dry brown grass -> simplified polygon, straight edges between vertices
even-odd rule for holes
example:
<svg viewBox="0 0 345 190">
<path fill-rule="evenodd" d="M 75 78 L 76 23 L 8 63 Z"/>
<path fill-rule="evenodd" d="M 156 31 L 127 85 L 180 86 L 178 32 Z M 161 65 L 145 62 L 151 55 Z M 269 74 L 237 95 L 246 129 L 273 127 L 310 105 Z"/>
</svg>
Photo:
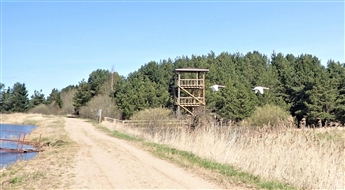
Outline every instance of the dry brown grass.
<svg viewBox="0 0 345 190">
<path fill-rule="evenodd" d="M 0 189 L 67 189 L 72 181 L 62 179 L 69 179 L 73 174 L 69 172 L 71 167 L 72 160 L 77 150 L 74 142 L 70 140 L 64 128 L 64 121 L 62 117 L 47 116 L 39 114 L 3 114 L 1 119 L 2 123 L 17 124 L 30 124 L 38 127 L 28 136 L 27 140 L 37 141 L 41 133 L 42 135 L 42 143 L 46 142 L 50 142 L 50 146 L 42 148 L 45 150 L 43 152 L 39 152 L 37 156 L 29 161 L 20 161 L 0 171 Z M 61 143 L 56 143 L 59 139 Z"/>
<path fill-rule="evenodd" d="M 154 135 L 147 135 L 146 131 L 141 128 L 135 127 L 125 127 L 121 124 L 107 123 L 108 127 L 146 140 L 171 146 L 181 150 L 189 151 L 199 156 L 222 163 L 227 163 L 259 176 L 269 179 L 273 179 L 288 183 L 300 189 L 344 189 L 344 148 L 345 130 L 339 129 L 318 130 L 312 129 L 308 129 L 300 130 L 282 126 L 258 129 L 254 130 L 250 127 L 236 126 L 201 128 L 191 132 L 187 130 L 171 129 L 157 129 Z"/>
</svg>

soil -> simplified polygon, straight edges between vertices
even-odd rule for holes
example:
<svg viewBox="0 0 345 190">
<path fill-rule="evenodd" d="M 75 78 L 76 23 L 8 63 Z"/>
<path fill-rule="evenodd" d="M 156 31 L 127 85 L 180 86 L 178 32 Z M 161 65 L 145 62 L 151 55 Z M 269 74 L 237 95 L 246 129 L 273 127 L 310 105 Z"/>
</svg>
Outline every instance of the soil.
<svg viewBox="0 0 345 190">
<path fill-rule="evenodd" d="M 132 145 L 125 141 L 111 137 L 97 130 L 92 124 L 76 118 L 65 118 L 65 129 L 73 140 L 77 142 L 79 150 L 74 159 L 74 166 L 71 172 L 75 174 L 71 179 L 70 188 L 75 189 L 221 189 L 220 187 L 197 176 L 173 164 L 155 157 L 137 147 Z"/>
</svg>

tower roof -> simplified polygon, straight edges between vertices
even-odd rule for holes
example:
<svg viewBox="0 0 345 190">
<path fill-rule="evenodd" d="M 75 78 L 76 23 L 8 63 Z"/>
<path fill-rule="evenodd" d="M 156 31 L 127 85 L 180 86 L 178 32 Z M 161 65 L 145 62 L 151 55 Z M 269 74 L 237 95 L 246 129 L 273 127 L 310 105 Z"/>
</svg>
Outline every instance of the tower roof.
<svg viewBox="0 0 345 190">
<path fill-rule="evenodd" d="M 206 69 L 192 68 L 178 68 L 180 69 L 175 69 L 174 72 L 208 72 L 209 70 L 210 69 Z"/>
</svg>

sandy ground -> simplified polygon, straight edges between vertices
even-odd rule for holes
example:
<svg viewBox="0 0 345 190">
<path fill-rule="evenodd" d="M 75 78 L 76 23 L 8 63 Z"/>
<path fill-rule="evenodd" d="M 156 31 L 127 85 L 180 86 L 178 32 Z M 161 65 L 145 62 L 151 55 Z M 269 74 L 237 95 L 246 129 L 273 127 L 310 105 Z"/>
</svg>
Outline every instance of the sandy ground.
<svg viewBox="0 0 345 190">
<path fill-rule="evenodd" d="M 221 189 L 220 187 L 180 168 L 168 162 L 161 160 L 138 148 L 129 144 L 125 141 L 111 137 L 99 131 L 91 124 L 79 119 L 71 118 L 66 118 L 65 129 L 73 140 L 77 142 L 80 147 L 79 151 L 76 155 L 75 160 L 75 166 L 72 171 L 75 175 L 72 179 L 71 188 L 74 189 Z"/>
</svg>

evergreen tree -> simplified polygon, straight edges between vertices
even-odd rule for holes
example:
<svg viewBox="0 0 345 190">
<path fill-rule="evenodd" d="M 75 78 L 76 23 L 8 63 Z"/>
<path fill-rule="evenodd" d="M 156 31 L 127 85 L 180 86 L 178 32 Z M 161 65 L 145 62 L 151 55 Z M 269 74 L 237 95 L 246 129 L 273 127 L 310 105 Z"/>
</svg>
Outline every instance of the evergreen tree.
<svg viewBox="0 0 345 190">
<path fill-rule="evenodd" d="M 215 112 L 225 119 L 231 119 L 237 121 L 239 121 L 251 115 L 254 109 L 257 104 L 257 100 L 254 94 L 249 87 L 249 84 L 246 85 L 245 82 L 241 82 L 240 80 L 234 80 L 227 83 L 225 88 L 220 90 L 221 91 L 211 93 L 209 97 L 211 102 L 210 106 L 212 111 Z"/>
<path fill-rule="evenodd" d="M 332 87 L 332 89 L 336 89 L 337 93 L 337 95 L 334 102 L 334 113 L 335 119 L 343 124 L 345 124 L 345 64 L 342 64 L 338 62 L 337 63 L 332 60 L 331 59 L 328 63 L 328 70 L 331 83 L 330 87 Z"/>
<path fill-rule="evenodd" d="M 136 112 L 149 108 L 165 107 L 169 100 L 169 96 L 168 89 L 161 84 L 158 84 L 150 80 L 150 79 L 147 75 L 143 75 L 137 72 L 130 74 L 127 80 L 121 88 L 118 88 L 115 94 L 115 98 L 118 106 L 122 108 L 123 114 L 123 118 L 129 118 Z"/>
<path fill-rule="evenodd" d="M 73 85 L 70 85 L 66 87 L 61 90 L 61 92 L 67 92 L 74 89 L 77 89 L 77 86 Z"/>
<path fill-rule="evenodd" d="M 313 57 L 312 55 L 306 55 L 300 55 L 296 60 L 294 65 L 294 69 L 295 73 L 293 82 L 289 88 L 290 92 L 291 92 L 290 96 L 290 100 L 292 104 L 290 111 L 294 117 L 295 115 L 299 122 L 303 117 L 308 117 L 309 122 L 313 123 L 316 118 L 310 114 L 308 115 L 309 110 L 319 110 L 322 108 L 313 108 L 310 106 L 315 99 L 314 97 L 310 98 L 310 95 L 313 94 L 313 86 L 317 84 L 320 80 L 324 80 L 321 78 L 324 67 L 323 69 L 320 62 L 317 57 Z M 317 98 L 319 98 L 320 94 L 317 94 Z M 318 84 L 322 85 L 321 83 Z M 322 105 L 317 105 L 320 106 Z"/>
<path fill-rule="evenodd" d="M 100 93 L 101 86 L 108 80 L 111 78 L 111 73 L 107 70 L 97 69 L 97 70 L 92 72 L 89 76 L 88 81 L 88 85 L 89 83 L 91 96 L 92 97 Z"/>
<path fill-rule="evenodd" d="M 284 55 L 280 53 L 276 54 L 274 51 L 271 57 L 271 59 L 272 71 L 275 76 L 273 80 L 277 80 L 276 82 L 270 90 L 271 94 L 274 94 L 275 97 L 277 102 L 274 104 L 278 105 L 285 110 L 289 110 L 292 104 L 292 102 L 290 96 L 292 92 L 291 88 L 292 88 L 293 81 L 295 72 L 294 69 L 294 58 L 291 54 L 284 57 Z"/>
<path fill-rule="evenodd" d="M 3 91 L 5 88 L 5 84 L 4 84 L 0 82 L 0 92 L 4 92 Z"/>
<path fill-rule="evenodd" d="M 160 67 L 163 73 L 164 79 L 165 82 L 160 84 L 160 92 L 163 92 L 163 88 L 167 89 L 168 93 L 168 96 L 165 107 L 166 106 L 168 108 L 173 108 L 174 104 L 173 96 L 174 90 L 173 85 L 174 87 L 174 79 L 173 68 L 173 64 L 171 60 L 169 58 L 168 60 L 164 60 L 160 63 Z"/>
<path fill-rule="evenodd" d="M 53 88 L 50 94 L 47 99 L 47 104 L 50 104 L 54 102 L 61 108 L 63 107 L 63 103 L 61 97 L 61 95 L 58 89 Z"/>
<path fill-rule="evenodd" d="M 33 108 L 38 105 L 43 104 L 45 104 L 46 103 L 45 96 L 42 92 L 42 90 L 39 91 L 35 90 L 33 95 L 31 97 L 29 104 L 29 109 Z"/>
<path fill-rule="evenodd" d="M 13 106 L 13 100 L 12 102 L 13 97 L 12 90 L 9 86 L 6 91 L 4 87 L 3 86 L 2 97 L 2 101 L 1 108 L 1 112 L 9 112 Z"/>
<path fill-rule="evenodd" d="M 0 84 L 0 112 L 4 112 L 5 111 L 4 107 L 5 95 L 5 84 L 1 83 Z"/>
<path fill-rule="evenodd" d="M 266 56 L 259 53 L 260 52 L 255 51 L 252 53 L 250 52 L 246 54 L 243 58 L 242 67 L 241 69 L 244 76 L 249 82 L 252 87 L 257 86 L 266 86 L 268 85 L 264 83 L 267 81 L 267 77 L 268 60 Z"/>
<path fill-rule="evenodd" d="M 12 94 L 11 100 L 12 108 L 9 110 L 12 112 L 23 112 L 27 111 L 29 105 L 28 92 L 26 88 L 24 83 L 22 84 L 18 82 L 14 84 L 11 94 Z"/>
<path fill-rule="evenodd" d="M 84 80 L 83 79 L 80 83 L 79 81 L 78 89 L 73 98 L 73 105 L 75 108 L 76 115 L 77 114 L 79 114 L 79 108 L 86 105 L 88 101 L 90 101 L 92 97 L 91 90 L 91 85 Z"/>
<path fill-rule="evenodd" d="M 107 70 L 97 69 L 99 70 L 94 71 L 89 75 L 88 82 L 87 82 L 83 79 L 80 83 L 79 81 L 78 89 L 73 98 L 73 105 L 75 109 L 76 114 L 79 114 L 79 110 L 81 106 L 85 106 L 91 99 L 93 97 L 101 93 L 102 86 L 103 86 L 105 82 L 109 80 L 111 76 L 111 73 Z M 104 93 L 104 89 L 103 87 L 103 91 Z"/>
<path fill-rule="evenodd" d="M 332 87 L 331 81 L 327 72 L 324 68 L 317 73 L 314 74 L 316 75 L 315 80 L 312 86 L 312 89 L 306 92 L 309 98 L 310 99 L 304 103 L 307 108 L 307 113 L 306 113 L 309 124 L 316 124 L 320 119 L 323 121 L 333 121 L 336 115 L 332 114 L 334 111 L 334 103 L 338 93 L 337 89 Z"/>
<path fill-rule="evenodd" d="M 3 95 L 5 87 L 6 86 L 2 83 L 0 83 L 0 105 L 2 105 L 3 99 Z"/>
</svg>

